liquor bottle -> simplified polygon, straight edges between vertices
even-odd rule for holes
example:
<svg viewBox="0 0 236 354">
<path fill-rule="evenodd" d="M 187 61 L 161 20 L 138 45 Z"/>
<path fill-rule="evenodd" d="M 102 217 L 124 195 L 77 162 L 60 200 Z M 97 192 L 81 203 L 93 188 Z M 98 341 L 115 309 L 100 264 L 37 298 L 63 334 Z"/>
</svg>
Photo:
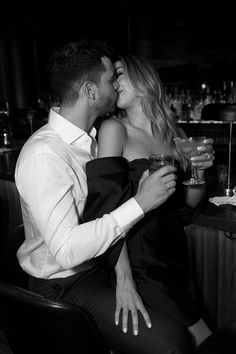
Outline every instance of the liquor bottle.
<svg viewBox="0 0 236 354">
<path fill-rule="evenodd" d="M 236 86 L 235 88 L 234 83 L 232 80 L 230 83 L 230 89 L 228 97 L 228 102 L 229 104 L 233 104 L 236 103 L 235 98 L 236 100 Z"/>
<path fill-rule="evenodd" d="M 12 138 L 12 128 L 10 120 L 10 114 L 9 105 L 7 101 L 5 104 L 5 109 L 4 107 L 1 111 L 0 109 L 0 117 L 1 141 L 1 146 L 6 147 L 7 147 L 11 146 Z"/>
</svg>

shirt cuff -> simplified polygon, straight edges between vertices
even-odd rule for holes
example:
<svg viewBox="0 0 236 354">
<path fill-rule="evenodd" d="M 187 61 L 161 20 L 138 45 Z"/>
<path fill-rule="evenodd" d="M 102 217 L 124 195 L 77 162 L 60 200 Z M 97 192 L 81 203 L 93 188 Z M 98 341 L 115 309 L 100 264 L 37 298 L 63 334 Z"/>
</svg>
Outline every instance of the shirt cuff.
<svg viewBox="0 0 236 354">
<path fill-rule="evenodd" d="M 140 220 L 144 217 L 144 213 L 142 209 L 135 199 L 136 198 L 131 198 L 119 207 L 110 213 L 114 217 L 118 224 L 121 229 L 126 233 Z"/>
</svg>

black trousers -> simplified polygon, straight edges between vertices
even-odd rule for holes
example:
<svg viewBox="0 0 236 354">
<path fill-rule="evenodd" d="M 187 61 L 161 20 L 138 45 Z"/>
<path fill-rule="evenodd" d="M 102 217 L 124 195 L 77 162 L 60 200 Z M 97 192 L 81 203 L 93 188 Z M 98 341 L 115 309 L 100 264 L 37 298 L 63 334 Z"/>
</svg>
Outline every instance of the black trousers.
<svg viewBox="0 0 236 354">
<path fill-rule="evenodd" d="M 193 352 L 190 335 L 185 325 L 176 319 L 176 315 L 172 318 L 161 311 L 161 300 L 155 301 L 156 293 L 155 289 L 153 285 L 143 284 L 139 284 L 138 290 L 144 302 L 152 322 L 152 329 L 147 328 L 142 316 L 139 313 L 139 333 L 136 337 L 133 334 L 131 319 L 129 317 L 128 329 L 128 333 L 123 333 L 121 324 L 117 327 L 114 322 L 114 318 L 116 302 L 116 293 L 109 280 L 108 273 L 99 266 L 89 270 L 66 278 L 60 278 L 48 280 L 30 277 L 29 282 L 29 290 L 36 292 L 52 299 L 62 301 L 83 307 L 92 316 L 108 347 L 123 353 L 138 354 L 188 354 Z M 174 309 L 174 304 L 170 304 Z"/>
</svg>

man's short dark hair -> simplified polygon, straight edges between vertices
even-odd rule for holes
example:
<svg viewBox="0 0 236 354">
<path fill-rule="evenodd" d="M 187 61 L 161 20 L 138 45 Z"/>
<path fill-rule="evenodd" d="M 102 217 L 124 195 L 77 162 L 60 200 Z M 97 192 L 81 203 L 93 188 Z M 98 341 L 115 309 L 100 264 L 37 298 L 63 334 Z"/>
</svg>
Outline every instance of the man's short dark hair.
<svg viewBox="0 0 236 354">
<path fill-rule="evenodd" d="M 77 42 L 71 42 L 62 47 L 51 55 L 48 65 L 48 70 L 49 84 L 56 94 L 61 102 L 68 103 L 73 103 L 78 98 L 80 86 L 86 81 L 91 81 L 98 85 L 102 72 L 106 71 L 101 59 L 103 57 L 109 57 L 112 61 L 114 52 L 108 45 L 108 44 L 102 41 L 92 40 L 86 40 L 84 39 Z"/>
</svg>

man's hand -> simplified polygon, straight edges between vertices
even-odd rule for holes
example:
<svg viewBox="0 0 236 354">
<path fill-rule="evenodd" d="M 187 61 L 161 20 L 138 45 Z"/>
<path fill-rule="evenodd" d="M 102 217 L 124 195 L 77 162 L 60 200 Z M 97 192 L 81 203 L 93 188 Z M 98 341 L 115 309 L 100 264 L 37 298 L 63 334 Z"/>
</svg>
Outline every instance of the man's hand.
<svg viewBox="0 0 236 354">
<path fill-rule="evenodd" d="M 164 203 L 175 190 L 176 184 L 176 177 L 175 173 L 176 169 L 175 167 L 170 165 L 166 165 L 150 175 L 148 171 L 144 172 L 140 180 L 138 190 L 135 196 L 136 201 L 138 202 L 144 212 L 144 213 L 154 209 Z"/>
<path fill-rule="evenodd" d="M 116 303 L 115 320 L 115 324 L 119 326 L 120 315 L 122 310 L 122 329 L 125 334 L 128 330 L 128 317 L 130 312 L 132 320 L 133 326 L 133 334 L 137 336 L 139 331 L 138 322 L 138 311 L 140 311 L 148 328 L 151 328 L 151 321 L 149 315 L 144 306 L 142 300 L 137 291 L 135 284 L 131 275 L 125 274 L 121 278 L 117 278 L 116 293 Z"/>
</svg>

